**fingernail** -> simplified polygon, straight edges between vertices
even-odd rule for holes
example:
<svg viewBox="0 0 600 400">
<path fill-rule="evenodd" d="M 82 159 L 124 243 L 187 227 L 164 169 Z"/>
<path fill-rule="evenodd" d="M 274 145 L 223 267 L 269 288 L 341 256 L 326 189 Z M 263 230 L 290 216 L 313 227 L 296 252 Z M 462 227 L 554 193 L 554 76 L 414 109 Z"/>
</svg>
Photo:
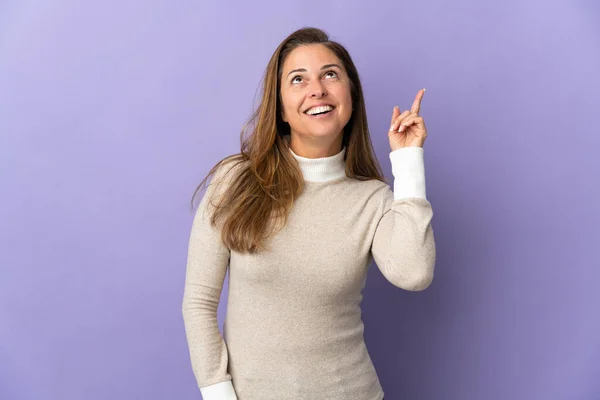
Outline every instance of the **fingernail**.
<svg viewBox="0 0 600 400">
<path fill-rule="evenodd" d="M 423 88 L 424 91 L 426 91 L 426 88 Z"/>
</svg>

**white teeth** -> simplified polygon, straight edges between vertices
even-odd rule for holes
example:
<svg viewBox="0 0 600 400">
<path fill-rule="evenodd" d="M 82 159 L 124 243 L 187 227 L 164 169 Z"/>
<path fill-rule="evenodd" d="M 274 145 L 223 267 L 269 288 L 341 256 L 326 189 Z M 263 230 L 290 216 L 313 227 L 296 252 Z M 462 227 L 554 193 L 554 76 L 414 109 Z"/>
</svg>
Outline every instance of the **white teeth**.
<svg viewBox="0 0 600 400">
<path fill-rule="evenodd" d="M 307 114 L 312 115 L 329 111 L 333 110 L 333 107 L 328 105 L 324 106 L 322 106 L 314 107 L 306 111 Z"/>
</svg>

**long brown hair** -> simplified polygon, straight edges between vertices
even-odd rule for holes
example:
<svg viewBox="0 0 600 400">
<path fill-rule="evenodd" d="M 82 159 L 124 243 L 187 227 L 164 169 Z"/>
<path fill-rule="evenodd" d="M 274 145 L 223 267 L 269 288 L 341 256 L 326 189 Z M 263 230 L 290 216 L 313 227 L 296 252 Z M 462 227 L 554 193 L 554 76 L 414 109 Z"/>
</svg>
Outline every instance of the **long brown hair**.
<svg viewBox="0 0 600 400">
<path fill-rule="evenodd" d="M 330 40 L 324 31 L 314 28 L 302 28 L 292 33 L 278 46 L 267 65 L 262 84 L 262 101 L 242 130 L 241 137 L 241 152 L 225 158 L 215 165 L 196 189 L 191 202 L 194 208 L 194 198 L 209 177 L 225 164 L 233 165 L 227 178 L 227 187 L 219 198 L 211 217 L 211 225 L 220 226 L 222 242 L 230 249 L 239 252 L 255 253 L 265 249 L 265 241 L 276 230 L 273 221 L 278 220 L 284 224 L 295 199 L 303 190 L 304 178 L 296 160 L 288 149 L 287 136 L 291 134 L 289 125 L 282 120 L 280 92 L 282 69 L 285 60 L 292 50 L 302 45 L 323 44 L 339 58 L 349 78 L 353 110 L 350 120 L 344 129 L 342 145 L 346 147 L 345 168 L 348 177 L 360 180 L 384 180 L 382 171 L 374 153 L 369 133 L 363 93 L 358 73 L 349 53 L 341 44 Z"/>
</svg>

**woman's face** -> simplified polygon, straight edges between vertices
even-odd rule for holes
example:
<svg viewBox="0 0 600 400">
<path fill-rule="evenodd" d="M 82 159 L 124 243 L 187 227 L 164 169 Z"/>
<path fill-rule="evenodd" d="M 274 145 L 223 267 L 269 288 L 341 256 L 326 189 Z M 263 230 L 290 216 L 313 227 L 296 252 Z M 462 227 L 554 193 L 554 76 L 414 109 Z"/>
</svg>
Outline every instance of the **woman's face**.
<svg viewBox="0 0 600 400">
<path fill-rule="evenodd" d="M 292 137 L 296 136 L 303 141 L 316 141 L 320 143 L 332 143 L 341 137 L 344 127 L 349 121 L 352 111 L 352 103 L 348 76 L 337 56 L 325 46 L 320 44 L 298 46 L 288 55 L 283 64 L 280 91 L 282 106 L 282 119 L 289 124 Z"/>
</svg>

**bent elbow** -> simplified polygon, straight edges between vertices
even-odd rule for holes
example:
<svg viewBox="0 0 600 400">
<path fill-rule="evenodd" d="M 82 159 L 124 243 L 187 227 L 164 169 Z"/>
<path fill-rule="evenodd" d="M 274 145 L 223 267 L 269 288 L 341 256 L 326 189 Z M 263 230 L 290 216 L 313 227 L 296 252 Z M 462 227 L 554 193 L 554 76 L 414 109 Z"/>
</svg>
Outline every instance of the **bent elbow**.
<svg viewBox="0 0 600 400">
<path fill-rule="evenodd" d="M 426 262 L 419 268 L 406 276 L 406 278 L 402 287 L 407 290 L 412 291 L 422 291 L 428 288 L 431 284 L 433 280 L 434 276 L 434 264 L 433 260 L 429 260 L 432 262 Z"/>
<path fill-rule="evenodd" d="M 410 281 L 405 289 L 411 291 L 422 291 L 428 288 L 431 284 L 433 280 L 433 272 L 429 273 L 423 274 L 415 278 Z"/>
<path fill-rule="evenodd" d="M 434 265 L 433 260 L 427 261 L 423 260 L 418 261 L 393 268 L 391 264 L 387 264 L 382 270 L 387 280 L 395 286 L 402 289 L 410 291 L 420 291 L 424 290 L 430 286 L 433 280 L 434 270 Z"/>
<path fill-rule="evenodd" d="M 421 291 L 427 289 L 431 284 L 433 280 L 436 260 L 435 246 L 433 245 L 431 250 L 424 255 L 421 259 L 422 261 L 419 270 L 418 268 L 419 273 L 415 273 L 412 278 L 410 287 L 411 288 L 407 290 L 416 291 Z"/>
</svg>

